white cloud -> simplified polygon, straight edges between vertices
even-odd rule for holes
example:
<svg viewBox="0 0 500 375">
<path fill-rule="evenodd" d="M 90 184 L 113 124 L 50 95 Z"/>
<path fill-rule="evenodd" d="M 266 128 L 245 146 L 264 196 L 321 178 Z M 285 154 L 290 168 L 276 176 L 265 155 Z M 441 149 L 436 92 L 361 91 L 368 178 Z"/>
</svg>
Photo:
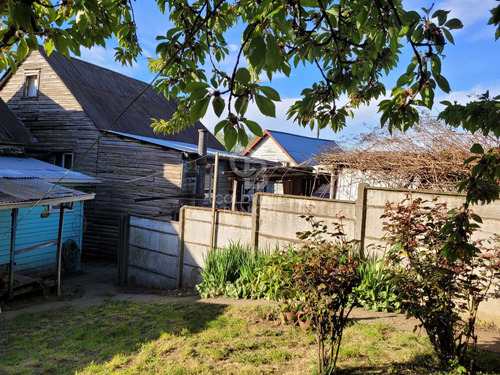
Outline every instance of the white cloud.
<svg viewBox="0 0 500 375">
<path fill-rule="evenodd" d="M 230 51 L 234 52 L 239 50 L 240 47 L 237 45 L 233 43 L 230 43 L 228 46 Z"/>
<path fill-rule="evenodd" d="M 89 49 L 82 48 L 80 57 L 81 59 L 94 64 L 117 72 L 131 77 L 137 77 L 141 71 L 145 70 L 146 66 L 141 62 L 134 63 L 133 66 L 124 66 L 119 63 L 115 61 L 115 56 L 114 58 L 115 51 L 112 49 L 106 49 L 102 47 L 93 47 Z"/>
<path fill-rule="evenodd" d="M 459 18 L 463 23 L 465 28 L 477 22 L 485 20 L 491 17 L 489 10 L 498 5 L 495 0 L 444 0 L 436 3 L 433 9 L 438 10 L 436 9 L 450 10 L 448 17 L 448 19 L 453 18 Z"/>
</svg>

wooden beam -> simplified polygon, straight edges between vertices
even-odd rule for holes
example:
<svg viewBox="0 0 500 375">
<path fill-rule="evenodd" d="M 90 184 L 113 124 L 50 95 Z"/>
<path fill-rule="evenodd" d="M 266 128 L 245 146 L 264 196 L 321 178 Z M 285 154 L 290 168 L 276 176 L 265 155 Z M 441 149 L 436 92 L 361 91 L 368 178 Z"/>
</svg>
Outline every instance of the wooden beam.
<svg viewBox="0 0 500 375">
<path fill-rule="evenodd" d="M 61 203 L 60 208 L 59 225 L 58 229 L 57 250 L 56 258 L 57 268 L 57 278 L 56 282 L 57 288 L 57 296 L 61 296 L 61 279 L 62 257 L 62 252 L 63 236 L 64 216 L 65 208 Z"/>
<path fill-rule="evenodd" d="M 13 298 L 14 280 L 14 272 L 15 256 L 16 236 L 17 226 L 18 208 L 13 208 L 11 214 L 12 219 L 11 222 L 11 228 L 10 251 L 9 275 L 9 298 Z"/>
</svg>

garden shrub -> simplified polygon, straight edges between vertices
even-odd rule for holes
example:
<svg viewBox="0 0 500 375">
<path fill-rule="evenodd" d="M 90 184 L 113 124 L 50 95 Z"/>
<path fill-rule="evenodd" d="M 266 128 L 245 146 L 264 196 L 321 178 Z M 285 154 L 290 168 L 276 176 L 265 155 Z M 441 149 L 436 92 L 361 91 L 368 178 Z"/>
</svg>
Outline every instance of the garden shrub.
<svg viewBox="0 0 500 375">
<path fill-rule="evenodd" d="M 323 374 L 330 374 L 335 372 L 338 355 L 342 338 L 342 334 L 352 307 L 350 303 L 353 291 L 360 283 L 360 279 L 357 269 L 360 262 L 360 258 L 352 242 L 348 242 L 342 230 L 342 223 L 336 224 L 336 233 L 328 233 L 326 226 L 309 216 L 305 219 L 312 224 L 312 230 L 298 233 L 300 239 L 307 240 L 307 243 L 296 249 L 296 255 L 300 261 L 294 264 L 293 272 L 294 287 L 300 294 L 306 311 L 310 312 L 313 327 L 316 336 L 318 347 L 318 373 Z M 325 239 L 325 235 L 329 235 L 329 239 Z"/>
<path fill-rule="evenodd" d="M 234 243 L 225 248 L 216 248 L 204 255 L 204 262 L 205 266 L 202 272 L 203 282 L 195 286 L 202 298 L 212 298 L 218 296 L 223 296 L 231 298 L 255 298 L 256 268 L 261 267 L 264 263 L 268 256 L 268 252 L 257 249 L 253 249 L 249 246 L 243 246 L 238 243 Z"/>
<path fill-rule="evenodd" d="M 491 249 L 483 248 L 471 241 L 470 236 L 475 225 L 469 224 L 470 230 L 462 234 L 468 242 L 468 254 L 472 245 L 475 249 L 471 256 L 450 259 L 445 256 L 443 249 L 447 239 L 448 214 L 457 215 L 458 211 L 465 220 L 478 219 L 470 210 L 448 211 L 445 203 L 429 202 L 418 198 L 413 200 L 409 194 L 406 199 L 396 205 L 388 204 L 384 216 L 384 228 L 387 233 L 385 237 L 391 247 L 387 255 L 387 263 L 402 302 L 402 308 L 408 316 L 417 318 L 427 333 L 443 367 L 454 367 L 464 371 L 473 372 L 477 340 L 474 328 L 479 304 L 484 300 L 495 281 L 495 275 L 500 268 L 500 254 L 497 247 Z M 461 254 L 461 249 L 453 249 L 455 253 Z"/>
</svg>

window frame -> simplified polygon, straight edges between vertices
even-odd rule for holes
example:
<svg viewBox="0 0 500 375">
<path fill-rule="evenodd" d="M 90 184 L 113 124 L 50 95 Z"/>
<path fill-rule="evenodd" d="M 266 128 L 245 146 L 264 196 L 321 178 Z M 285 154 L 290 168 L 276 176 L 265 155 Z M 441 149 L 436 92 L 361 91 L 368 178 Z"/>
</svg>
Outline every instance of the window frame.
<svg viewBox="0 0 500 375">
<path fill-rule="evenodd" d="M 38 99 L 39 95 L 40 81 L 41 70 L 25 70 L 23 76 L 22 97 L 22 99 L 29 99 L 33 100 L 34 99 Z M 36 77 L 36 95 L 34 96 L 29 96 L 29 89 L 28 82 L 27 82 L 30 77 Z"/>
</svg>

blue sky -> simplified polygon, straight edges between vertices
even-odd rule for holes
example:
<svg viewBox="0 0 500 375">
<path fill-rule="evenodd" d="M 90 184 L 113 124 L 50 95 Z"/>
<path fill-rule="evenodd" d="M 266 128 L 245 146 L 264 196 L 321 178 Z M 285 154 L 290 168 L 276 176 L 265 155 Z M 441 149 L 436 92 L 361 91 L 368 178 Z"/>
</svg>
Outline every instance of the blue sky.
<svg viewBox="0 0 500 375">
<path fill-rule="evenodd" d="M 445 56 L 442 63 L 442 74 L 449 80 L 452 92 L 447 95 L 441 91 L 436 93 L 436 103 L 445 99 L 466 102 L 471 94 L 480 94 L 489 89 L 491 94 L 500 94 L 500 41 L 494 42 L 494 27 L 486 24 L 490 16 L 488 10 L 499 4 L 493 0 L 444 0 L 435 2 L 434 9 L 450 10 L 449 18 L 458 18 L 464 23 L 464 29 L 454 31 L 455 45 L 448 44 L 445 48 Z M 167 15 L 163 15 L 156 7 L 155 2 L 150 0 L 138 0 L 133 3 L 137 21 L 139 41 L 144 51 L 143 55 L 133 67 L 124 67 L 114 61 L 112 43 L 108 49 L 98 48 L 82 51 L 82 59 L 144 81 L 149 82 L 153 77 L 147 66 L 147 57 L 155 57 L 156 36 L 165 33 L 171 25 Z M 255 106 L 250 106 L 247 115 L 259 123 L 263 128 L 284 131 L 309 136 L 315 136 L 315 131 L 301 127 L 291 121 L 286 121 L 286 112 L 299 96 L 302 89 L 312 82 L 321 78 L 318 72 L 313 67 L 293 69 L 290 77 L 277 77 L 267 84 L 277 89 L 283 101 L 277 104 L 277 118 L 271 118 L 261 115 Z M 339 135 L 328 129 L 321 130 L 321 138 L 338 139 L 342 136 L 357 134 L 379 124 L 376 103 L 356 111 L 354 119 L 350 119 L 346 128 Z M 389 92 L 400 74 L 405 71 L 411 57 L 411 53 L 405 53 L 400 59 L 400 67 L 383 80 Z M 430 7 L 434 1 L 405 0 L 405 8 L 418 10 L 422 7 Z M 209 112 L 202 121 L 211 131 L 219 120 L 213 113 Z M 231 47 L 236 50 L 241 36 L 236 33 L 228 38 Z M 438 105 L 430 114 L 436 115 L 439 109 Z M 228 67 L 232 60 L 231 55 L 226 63 Z"/>
</svg>

